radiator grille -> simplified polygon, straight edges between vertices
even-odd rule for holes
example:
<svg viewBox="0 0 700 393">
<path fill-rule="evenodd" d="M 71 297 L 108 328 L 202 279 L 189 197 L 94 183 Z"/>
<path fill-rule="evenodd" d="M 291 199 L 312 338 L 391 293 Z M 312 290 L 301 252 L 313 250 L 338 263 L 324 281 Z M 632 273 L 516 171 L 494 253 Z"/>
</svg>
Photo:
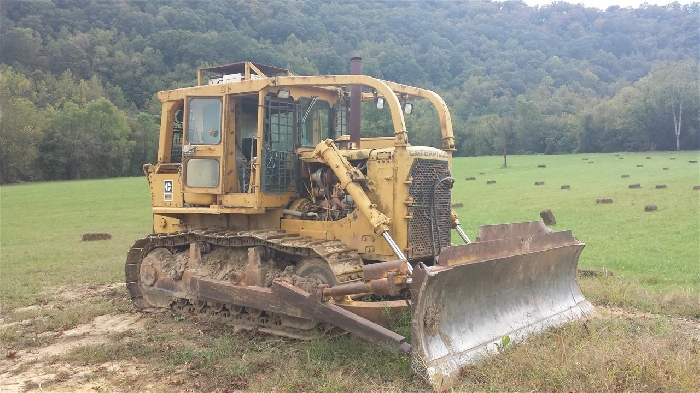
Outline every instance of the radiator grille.
<svg viewBox="0 0 700 393">
<path fill-rule="evenodd" d="M 448 163 L 444 161 L 425 159 L 416 159 L 411 168 L 410 175 L 413 181 L 409 187 L 409 193 L 413 200 L 413 204 L 409 208 L 409 213 L 412 217 L 408 223 L 408 227 L 410 258 L 421 258 L 433 255 L 433 244 L 435 244 L 435 250 L 439 253 L 442 248 L 451 245 L 451 182 L 444 181 L 438 184 L 438 181 L 450 176 Z"/>
</svg>

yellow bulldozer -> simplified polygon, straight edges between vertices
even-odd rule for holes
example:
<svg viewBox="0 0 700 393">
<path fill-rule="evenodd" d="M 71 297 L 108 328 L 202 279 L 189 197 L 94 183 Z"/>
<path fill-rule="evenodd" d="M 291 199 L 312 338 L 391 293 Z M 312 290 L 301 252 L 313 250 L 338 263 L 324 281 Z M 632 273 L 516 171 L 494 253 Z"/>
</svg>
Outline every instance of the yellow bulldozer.
<svg viewBox="0 0 700 393">
<path fill-rule="evenodd" d="M 348 332 L 374 343 L 393 346 L 411 356 L 414 371 L 440 391 L 454 385 L 465 365 L 497 352 L 504 339 L 513 341 L 588 314 L 593 308 L 583 297 L 575 280 L 579 255 L 584 245 L 568 231 L 553 232 L 541 222 L 481 226 L 475 242 L 470 241 L 451 206 L 451 164 L 455 146 L 449 110 L 439 95 L 431 91 L 362 75 L 360 58 L 352 58 L 349 75 L 297 76 L 285 69 L 247 62 L 198 69 L 196 86 L 158 92 L 162 107 L 157 163 L 144 165 L 151 192 L 154 233 L 136 241 L 128 254 L 125 269 L 128 290 L 135 307 L 144 310 L 171 309 L 177 312 L 201 314 L 237 328 L 302 339 L 337 331 Z M 404 119 L 417 100 L 427 100 L 438 114 L 434 132 L 441 134 L 441 147 L 411 146 Z M 369 138 L 361 136 L 362 102 L 389 112 L 394 136 Z M 388 321 L 403 313 L 411 316 L 410 339 L 389 329 Z M 452 245 L 452 232 L 464 245 Z"/>
</svg>

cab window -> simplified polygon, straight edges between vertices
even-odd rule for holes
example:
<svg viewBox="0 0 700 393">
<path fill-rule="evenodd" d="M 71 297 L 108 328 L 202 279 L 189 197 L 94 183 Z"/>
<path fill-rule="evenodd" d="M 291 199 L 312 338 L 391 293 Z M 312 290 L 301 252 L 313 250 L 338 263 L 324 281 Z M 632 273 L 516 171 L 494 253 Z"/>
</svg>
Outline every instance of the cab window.
<svg viewBox="0 0 700 393">
<path fill-rule="evenodd" d="M 189 102 L 188 110 L 187 129 L 187 139 L 190 144 L 204 144 L 211 145 L 220 143 L 221 139 L 222 107 L 222 102 L 220 98 L 192 98 Z"/>
<path fill-rule="evenodd" d="M 310 98 L 302 97 L 299 101 L 301 110 L 300 119 L 299 139 L 298 143 L 303 146 L 315 146 L 321 141 L 330 137 L 330 105 L 325 101 L 316 99 L 315 97 Z"/>
</svg>

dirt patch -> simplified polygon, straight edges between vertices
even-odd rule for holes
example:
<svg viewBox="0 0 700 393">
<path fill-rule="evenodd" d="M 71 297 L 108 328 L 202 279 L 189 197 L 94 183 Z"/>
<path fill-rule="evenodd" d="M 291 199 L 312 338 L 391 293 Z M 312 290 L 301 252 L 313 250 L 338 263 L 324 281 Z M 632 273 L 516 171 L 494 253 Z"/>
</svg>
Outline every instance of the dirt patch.
<svg viewBox="0 0 700 393">
<path fill-rule="evenodd" d="M 84 302 L 93 299 L 110 299 L 121 298 L 125 287 L 125 283 L 112 283 L 105 285 L 90 285 L 86 284 L 80 285 L 75 285 L 68 287 L 60 287 L 56 289 L 55 294 L 60 300 L 71 302 Z M 21 310 L 33 308 L 51 308 L 57 306 L 49 303 L 45 303 L 39 306 L 31 306 L 14 310 L 14 312 L 20 312 Z"/>
<path fill-rule="evenodd" d="M 133 366 L 115 362 L 99 365 L 85 366 L 70 364 L 60 360 L 62 356 L 80 347 L 99 346 L 114 341 L 118 336 L 122 336 L 122 342 L 128 341 L 130 332 L 143 329 L 145 317 L 140 314 L 121 314 L 103 315 L 95 318 L 90 322 L 65 331 L 52 331 L 41 333 L 39 337 L 55 336 L 55 343 L 42 347 L 15 349 L 7 345 L 3 345 L 4 356 L 0 360 L 0 392 L 19 392 L 36 390 L 63 391 L 94 391 L 94 385 L 88 387 L 79 382 L 83 378 L 77 378 L 97 371 L 114 370 L 120 373 L 128 373 Z M 45 389 L 43 385 L 51 385 L 51 389 Z"/>
<path fill-rule="evenodd" d="M 283 270 L 273 268 L 268 270 L 265 276 L 265 286 L 270 287 L 275 279 L 282 277 L 292 277 L 294 274 L 294 266 L 288 266 Z"/>
<path fill-rule="evenodd" d="M 323 282 L 320 278 L 311 276 L 307 277 L 297 276 L 299 275 L 293 275 L 293 285 L 309 293 L 314 293 L 317 289 Z"/>
</svg>

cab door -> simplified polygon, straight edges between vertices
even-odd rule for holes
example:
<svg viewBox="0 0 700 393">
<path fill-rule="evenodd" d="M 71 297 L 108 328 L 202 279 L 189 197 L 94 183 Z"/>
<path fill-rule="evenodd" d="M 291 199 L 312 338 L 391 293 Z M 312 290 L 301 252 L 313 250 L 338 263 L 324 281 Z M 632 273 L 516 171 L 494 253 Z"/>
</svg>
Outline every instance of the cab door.
<svg viewBox="0 0 700 393">
<path fill-rule="evenodd" d="M 223 162 L 226 133 L 224 131 L 224 97 L 188 97 L 185 101 L 185 106 L 183 148 L 183 173 L 182 171 L 185 204 L 193 205 L 211 205 L 216 203 L 217 195 L 222 194 L 223 184 Z"/>
</svg>

